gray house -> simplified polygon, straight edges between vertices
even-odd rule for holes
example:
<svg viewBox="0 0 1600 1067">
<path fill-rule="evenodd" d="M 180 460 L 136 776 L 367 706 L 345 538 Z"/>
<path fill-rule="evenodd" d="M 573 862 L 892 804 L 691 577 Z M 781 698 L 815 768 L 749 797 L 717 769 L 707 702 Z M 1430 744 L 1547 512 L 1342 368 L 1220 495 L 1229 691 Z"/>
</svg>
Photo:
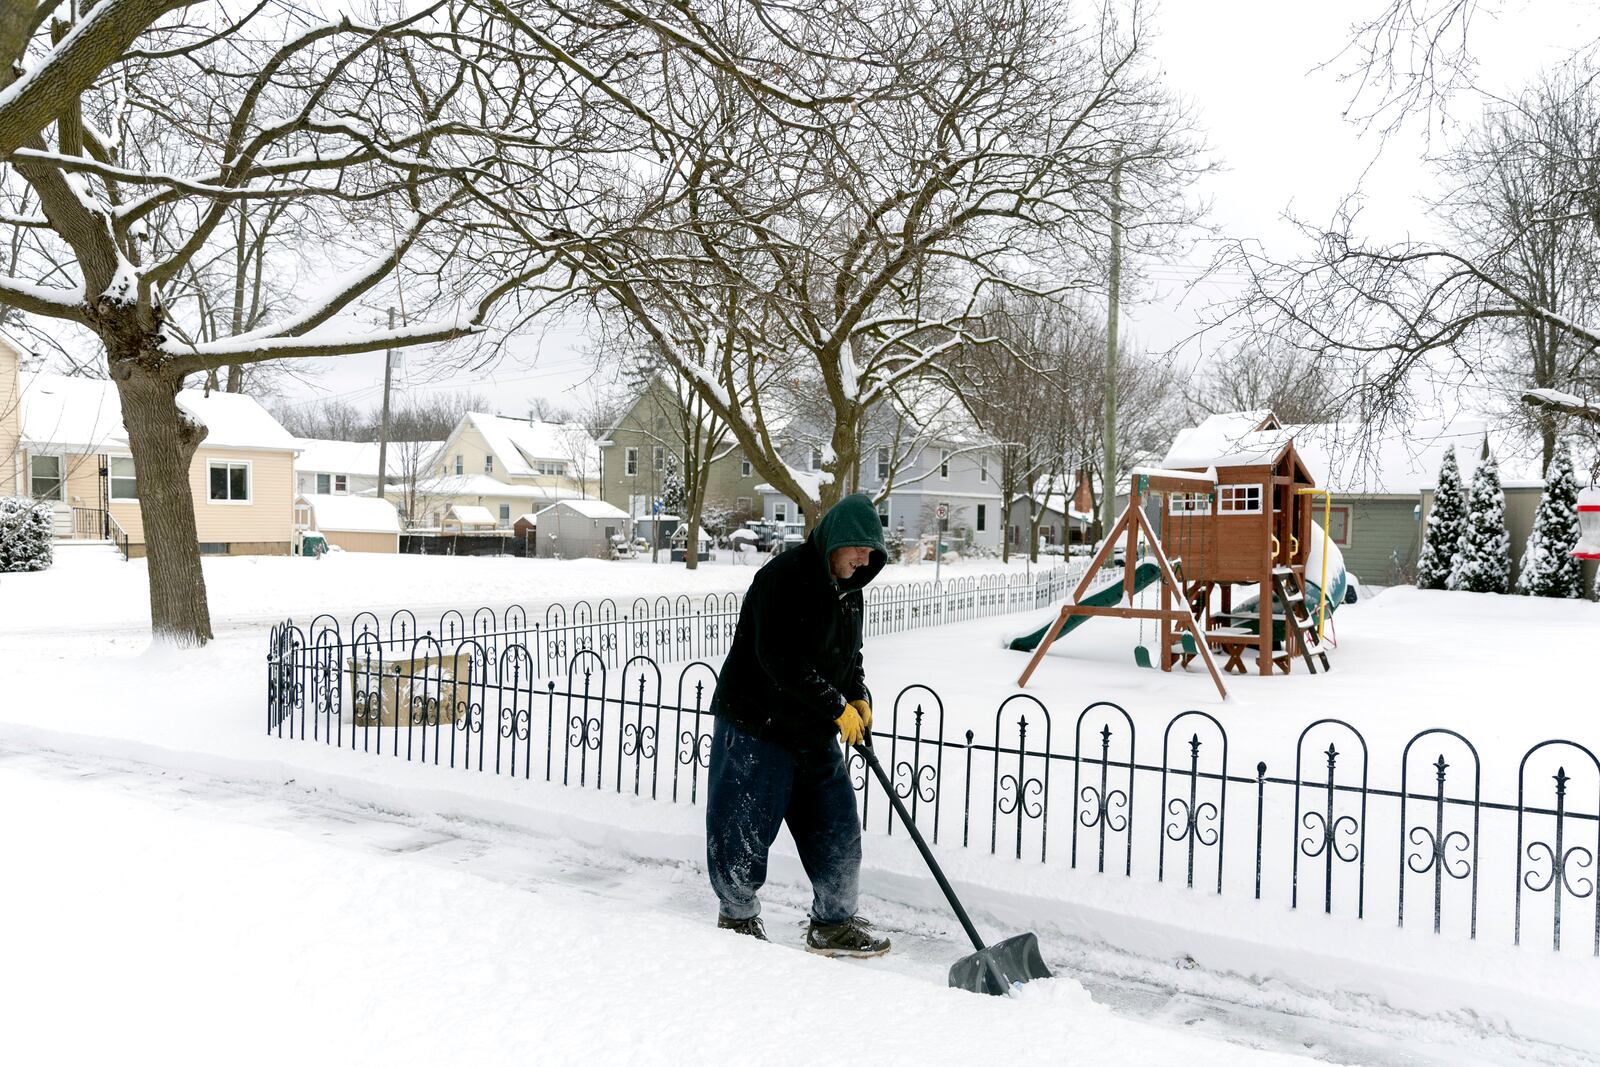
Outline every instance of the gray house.
<svg viewBox="0 0 1600 1067">
<path fill-rule="evenodd" d="M 952 543 L 981 545 L 998 550 L 1005 531 L 1005 512 L 999 486 L 1000 458 L 998 447 L 974 431 L 946 425 L 940 430 L 911 437 L 886 430 L 870 433 L 862 449 L 857 481 L 860 490 L 877 497 L 887 484 L 889 493 L 878 505 L 880 520 L 886 530 L 901 532 L 910 539 L 938 530 L 938 507 L 944 505 L 946 537 Z M 823 471 L 825 450 L 819 436 L 810 439 L 803 428 L 790 427 L 781 455 L 802 476 Z M 802 522 L 798 506 L 766 482 L 755 487 L 762 498 L 762 515 L 770 522 Z"/>
<path fill-rule="evenodd" d="M 611 558 L 613 537 L 625 533 L 627 513 L 608 502 L 590 499 L 568 499 L 559 501 L 537 512 L 535 516 L 537 529 L 536 554 L 538 558 Z"/>
</svg>

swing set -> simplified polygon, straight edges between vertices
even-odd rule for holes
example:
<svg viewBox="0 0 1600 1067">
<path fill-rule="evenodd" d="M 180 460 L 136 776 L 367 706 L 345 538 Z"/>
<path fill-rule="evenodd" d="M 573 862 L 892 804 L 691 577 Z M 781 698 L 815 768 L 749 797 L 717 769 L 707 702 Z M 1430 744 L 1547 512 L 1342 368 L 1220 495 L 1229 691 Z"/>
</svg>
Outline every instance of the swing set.
<svg viewBox="0 0 1600 1067">
<path fill-rule="evenodd" d="M 1217 486 L 1215 470 L 1202 473 L 1136 467 L 1131 479 L 1128 504 L 1091 562 L 1069 602 L 1061 606 L 1057 619 L 1050 624 L 1017 684 L 1023 688 L 1055 640 L 1072 627 L 1074 619 L 1101 616 L 1140 619 L 1140 644 L 1134 655 L 1140 666 L 1156 666 L 1144 638 L 1144 622 L 1154 622 L 1162 671 L 1198 658 L 1204 663 L 1220 695 L 1226 700 L 1227 692 L 1196 613 L 1204 614 L 1211 583 L 1203 581 L 1183 581 L 1184 551 L 1206 552 L 1209 524 L 1186 523 L 1175 525 L 1179 555 L 1170 559 L 1144 513 L 1143 502 L 1147 496 L 1164 502 L 1168 513 L 1211 513 Z M 1119 544 L 1124 545 L 1123 577 L 1110 588 L 1092 596 L 1088 590 Z M 1151 595 L 1140 593 L 1151 581 L 1140 577 L 1153 562 L 1160 607 L 1150 606 Z M 1104 599 L 1105 592 L 1118 592 L 1117 600 L 1127 599 L 1126 605 L 1087 602 Z"/>
</svg>

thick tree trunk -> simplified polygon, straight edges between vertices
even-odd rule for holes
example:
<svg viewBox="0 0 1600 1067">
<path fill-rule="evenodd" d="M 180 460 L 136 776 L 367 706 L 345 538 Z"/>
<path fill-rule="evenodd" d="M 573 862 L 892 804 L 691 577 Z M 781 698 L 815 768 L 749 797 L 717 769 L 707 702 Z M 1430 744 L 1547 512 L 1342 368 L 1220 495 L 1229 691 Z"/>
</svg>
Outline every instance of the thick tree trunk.
<svg viewBox="0 0 1600 1067">
<path fill-rule="evenodd" d="M 154 638 L 184 647 L 200 647 L 212 638 L 204 580 L 199 557 L 194 505 L 190 484 L 190 464 L 206 430 L 192 422 L 176 405 L 177 383 L 143 369 L 137 359 L 120 359 L 110 352 L 111 374 L 117 386 L 135 468 L 147 557 L 152 630 Z"/>
</svg>

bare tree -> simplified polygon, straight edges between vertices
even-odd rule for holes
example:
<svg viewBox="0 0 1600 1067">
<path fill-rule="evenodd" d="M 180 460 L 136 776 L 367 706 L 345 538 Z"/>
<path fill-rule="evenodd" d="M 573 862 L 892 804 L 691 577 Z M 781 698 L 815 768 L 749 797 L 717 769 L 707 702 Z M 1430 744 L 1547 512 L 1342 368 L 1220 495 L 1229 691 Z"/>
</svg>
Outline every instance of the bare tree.
<svg viewBox="0 0 1600 1067">
<path fill-rule="evenodd" d="M 597 308 L 632 323 L 723 423 L 766 481 L 798 503 L 809 523 L 845 492 L 871 412 L 897 385 L 919 377 L 945 377 L 945 358 L 984 335 L 972 309 L 977 295 L 994 287 L 1041 291 L 1100 286 L 1111 168 L 1121 161 L 1124 198 L 1141 204 L 1147 240 L 1181 216 L 1184 184 L 1197 168 L 1185 116 L 1145 69 L 1142 15 L 1079 21 L 1064 3 L 1015 0 L 882 0 L 814 5 L 802 17 L 781 17 L 756 0 L 631 4 L 594 0 L 561 9 L 565 19 L 615 33 L 605 80 L 636 133 L 625 156 L 595 157 L 584 187 L 595 191 L 579 224 L 547 216 L 525 201 L 509 205 L 537 249 L 562 264 Z M 815 477 L 785 462 L 762 379 L 774 371 L 827 401 L 828 463 Z M 531 45 L 565 32 L 524 5 L 514 5 Z"/>
<path fill-rule="evenodd" d="M 1285 423 L 1318 423 L 1331 420 L 1338 413 L 1347 390 L 1332 379 L 1330 368 L 1313 366 L 1293 352 L 1266 344 L 1244 343 L 1225 351 L 1199 372 L 1190 385 L 1181 389 L 1194 419 L 1225 412 L 1271 409 Z"/>
<path fill-rule="evenodd" d="M 1275 262 L 1241 246 L 1233 259 L 1252 274 L 1253 290 L 1242 311 L 1252 334 L 1282 339 L 1360 387 L 1359 407 L 1379 426 L 1416 408 L 1415 389 L 1489 380 L 1500 398 L 1527 405 L 1513 420 L 1537 438 L 1547 463 L 1561 429 L 1577 421 L 1600 425 L 1599 405 L 1574 395 L 1575 403 L 1546 403 L 1551 395 L 1600 394 L 1594 363 L 1600 336 L 1592 302 L 1600 237 L 1600 127 L 1592 40 L 1580 41 L 1567 60 L 1507 100 L 1493 100 L 1471 132 L 1445 156 L 1445 172 L 1455 187 L 1434 209 L 1455 231 L 1443 242 L 1370 238 L 1358 233 L 1359 210 L 1347 202 L 1326 226 L 1303 226 L 1316 251 L 1292 262 Z M 1436 127 L 1456 94 L 1477 86 L 1472 34 L 1484 7 L 1478 0 L 1390 0 L 1353 32 L 1351 45 L 1338 59 L 1354 59 L 1352 111 L 1387 135 L 1416 115 Z"/>
<path fill-rule="evenodd" d="M 524 278 L 477 245 L 484 230 L 482 200 L 499 196 L 503 150 L 554 160 L 574 112 L 542 106 L 565 83 L 549 80 L 557 66 L 509 56 L 498 27 L 455 0 L 437 0 L 395 17 L 294 25 L 295 14 L 263 15 L 267 5 L 193 5 L 182 0 L 110 0 L 70 6 L 5 4 L 0 33 L 0 181 L 15 202 L 37 205 L 26 215 L 0 217 L 0 244 L 21 240 L 20 266 L 0 283 L 0 301 L 31 315 L 75 324 L 99 336 L 120 401 L 137 470 L 148 549 L 153 631 L 161 638 L 192 646 L 210 639 L 210 626 L 187 471 L 206 430 L 180 414 L 175 395 L 190 377 L 286 358 L 320 358 L 447 341 L 475 335 L 501 297 L 515 297 Z M 320 239 L 336 272 L 254 329 L 223 339 L 207 334 L 207 313 L 172 298 L 219 244 L 239 245 L 241 206 L 281 202 L 288 224 Z M 361 303 L 393 286 L 402 263 L 412 264 L 411 326 L 385 331 Z M 212 304 L 239 305 L 219 293 Z"/>
</svg>

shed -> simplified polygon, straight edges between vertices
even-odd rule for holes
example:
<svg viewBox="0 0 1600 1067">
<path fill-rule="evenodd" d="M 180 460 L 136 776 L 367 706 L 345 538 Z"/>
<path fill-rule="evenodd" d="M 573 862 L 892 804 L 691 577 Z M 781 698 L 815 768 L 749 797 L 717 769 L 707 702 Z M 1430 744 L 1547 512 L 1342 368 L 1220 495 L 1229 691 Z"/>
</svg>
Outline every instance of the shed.
<svg viewBox="0 0 1600 1067">
<path fill-rule="evenodd" d="M 521 541 L 526 547 L 526 555 L 536 555 L 537 541 L 537 515 L 533 513 L 525 513 L 515 519 L 512 526 L 514 538 Z"/>
<path fill-rule="evenodd" d="M 497 520 L 487 507 L 476 505 L 463 505 L 457 504 L 450 507 L 441 524 L 441 532 L 445 534 L 455 534 L 477 532 L 492 532 L 498 527 Z"/>
<path fill-rule="evenodd" d="M 296 500 L 296 524 L 300 529 L 314 531 L 323 535 L 330 545 L 352 552 L 398 553 L 401 525 L 396 507 L 385 499 L 326 494 L 302 494 Z"/>
<path fill-rule="evenodd" d="M 534 517 L 541 534 L 537 538 L 536 550 L 538 558 L 610 558 L 613 537 L 623 530 L 628 518 L 626 511 L 604 501 L 588 499 L 562 500 L 537 512 Z"/>
</svg>

